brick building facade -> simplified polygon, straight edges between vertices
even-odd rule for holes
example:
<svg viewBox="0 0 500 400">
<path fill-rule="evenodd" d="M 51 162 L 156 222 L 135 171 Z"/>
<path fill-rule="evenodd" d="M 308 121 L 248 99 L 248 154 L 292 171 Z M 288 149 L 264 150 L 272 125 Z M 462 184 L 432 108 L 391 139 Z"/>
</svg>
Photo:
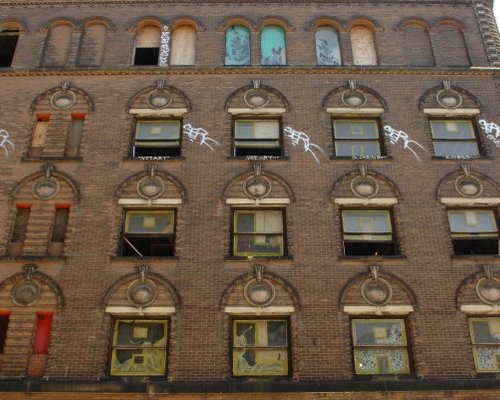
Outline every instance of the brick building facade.
<svg viewBox="0 0 500 400">
<path fill-rule="evenodd" d="M 3 98 L 0 109 L 0 398 L 179 399 L 492 399 L 500 396 L 500 267 L 499 253 L 500 155 L 500 75 L 500 40 L 489 0 L 254 1 L 243 2 L 70 0 L 0 0 L 0 79 Z"/>
</svg>

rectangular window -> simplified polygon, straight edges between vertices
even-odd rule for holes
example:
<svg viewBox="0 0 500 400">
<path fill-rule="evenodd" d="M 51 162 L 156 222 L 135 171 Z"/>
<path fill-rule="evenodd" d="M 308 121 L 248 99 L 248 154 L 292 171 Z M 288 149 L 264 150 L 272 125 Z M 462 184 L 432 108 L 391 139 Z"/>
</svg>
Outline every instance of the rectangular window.
<svg viewBox="0 0 500 400">
<path fill-rule="evenodd" d="M 459 209 L 455 210 L 448 210 L 448 217 L 453 245 L 454 253 L 458 255 L 489 254 L 498 254 L 499 247 L 498 242 L 499 238 L 496 217 L 493 210 L 483 209 L 468 209 L 462 210 Z"/>
<path fill-rule="evenodd" d="M 480 153 L 477 141 L 477 137 L 472 122 L 467 120 L 431 120 L 430 123 L 433 140 L 434 154 L 438 157 L 463 158 L 471 158 L 479 157 Z"/>
<path fill-rule="evenodd" d="M 137 158 L 146 157 L 175 157 L 180 155 L 181 121 L 177 120 L 162 121 L 160 120 L 152 120 L 150 121 L 137 121 L 136 126 L 133 150 L 133 157 Z"/>
<path fill-rule="evenodd" d="M 53 314 L 50 312 L 37 312 L 37 319 L 34 339 L 33 340 L 33 354 L 48 354 L 48 350 L 50 341 L 51 330 Z"/>
<path fill-rule="evenodd" d="M 51 242 L 64 242 L 66 237 L 66 231 L 70 208 L 66 206 L 56 206 L 54 224 L 51 237 Z"/>
<path fill-rule="evenodd" d="M 166 365 L 167 359 L 166 355 L 167 343 L 167 320 L 116 320 L 114 324 L 110 374 L 114 376 L 163 376 L 166 372 Z"/>
<path fill-rule="evenodd" d="M 233 214 L 234 221 L 233 228 L 234 229 L 233 252 L 234 256 L 283 256 L 285 252 L 284 249 L 284 231 L 283 227 L 284 215 L 284 210 L 235 210 Z"/>
<path fill-rule="evenodd" d="M 17 44 L 19 37 L 19 31 L 16 29 L 5 29 L 0 32 L 0 68 L 6 67 L 10 67 L 12 63 L 14 56 Z"/>
<path fill-rule="evenodd" d="M 72 114 L 72 117 L 68 137 L 66 145 L 66 157 L 74 157 L 78 156 L 78 152 L 80 144 L 83 131 L 85 116 L 84 114 Z"/>
<path fill-rule="evenodd" d="M 37 114 L 37 119 L 31 141 L 31 145 L 29 153 L 29 157 L 41 157 L 45 143 L 48 129 L 49 125 L 49 121 L 50 115 L 46 114 Z"/>
<path fill-rule="evenodd" d="M 342 210 L 343 243 L 345 255 L 393 255 L 397 254 L 397 249 L 394 232 L 392 226 L 391 214 L 389 210 Z"/>
<path fill-rule="evenodd" d="M 405 324 L 404 319 L 352 319 L 352 333 L 354 349 L 354 359 L 355 371 L 357 375 L 394 374 L 408 374 L 410 373 Z"/>
<path fill-rule="evenodd" d="M 469 318 L 468 322 L 476 370 L 478 372 L 500 372 L 500 318 L 496 317 L 490 317 L 486 318 Z"/>
<path fill-rule="evenodd" d="M 126 211 L 121 256 L 158 257 L 174 256 L 175 250 L 175 210 L 144 211 L 137 210 L 133 211 Z"/>
<path fill-rule="evenodd" d="M 7 335 L 9 322 L 9 318 L 10 318 L 9 314 L 3 314 L 5 315 L 0 315 L 0 354 L 4 353 L 4 351 Z"/>
<path fill-rule="evenodd" d="M 359 119 L 355 120 L 333 120 L 333 125 L 335 144 L 335 153 L 336 157 L 360 157 L 375 158 L 382 155 L 382 152 L 378 121 L 374 119 L 370 119 L 362 120 Z"/>
<path fill-rule="evenodd" d="M 243 119 L 234 121 L 234 156 L 282 156 L 280 126 L 280 120 L 274 119 L 265 120 L 263 119 L 256 120 Z"/>
<path fill-rule="evenodd" d="M 233 320 L 233 346 L 232 350 L 233 376 L 285 376 L 289 374 L 289 365 L 288 322 L 284 320 Z"/>
<path fill-rule="evenodd" d="M 27 230 L 30 213 L 31 209 L 31 205 L 27 204 L 23 204 L 21 205 L 17 205 L 17 209 L 9 249 L 9 254 L 14 256 L 18 256 L 22 254 L 22 248 L 23 248 Z"/>
</svg>

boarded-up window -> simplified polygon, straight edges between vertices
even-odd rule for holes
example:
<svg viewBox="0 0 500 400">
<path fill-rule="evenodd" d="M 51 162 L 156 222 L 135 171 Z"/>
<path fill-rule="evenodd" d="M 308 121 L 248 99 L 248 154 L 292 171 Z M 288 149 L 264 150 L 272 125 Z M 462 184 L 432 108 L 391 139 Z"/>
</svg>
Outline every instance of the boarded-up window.
<svg viewBox="0 0 500 400">
<path fill-rule="evenodd" d="M 136 41 L 134 61 L 134 65 L 157 65 L 158 61 L 160 44 L 160 32 L 159 28 L 152 26 L 147 26 L 137 31 Z"/>
<path fill-rule="evenodd" d="M 30 150 L 29 153 L 30 157 L 39 157 L 42 155 L 43 149 L 45 145 L 47 133 L 49 125 L 49 115 L 38 115 L 32 137 Z"/>
<path fill-rule="evenodd" d="M 106 27 L 101 24 L 94 24 L 86 27 L 81 39 L 78 57 L 78 66 L 100 66 L 102 63 L 104 52 L 104 47 L 106 36 Z"/>
<path fill-rule="evenodd" d="M 8 30 L 2 30 L 0 33 L 0 67 L 10 67 L 14 56 L 19 36 L 19 31 L 16 29 L 10 29 Z"/>
<path fill-rule="evenodd" d="M 316 51 L 317 57 L 317 61 L 318 65 L 341 65 L 341 57 L 339 41 L 337 32 L 335 29 L 328 27 L 321 27 L 316 31 L 315 36 Z"/>
<path fill-rule="evenodd" d="M 250 65 L 250 33 L 247 27 L 241 26 L 231 26 L 226 31 L 225 63 L 225 65 Z"/>
<path fill-rule="evenodd" d="M 195 29 L 189 26 L 180 26 L 174 30 L 172 36 L 172 46 L 170 60 L 170 65 L 194 65 L 195 61 L 196 35 Z"/>
<path fill-rule="evenodd" d="M 73 30 L 71 26 L 67 25 L 58 25 L 51 29 L 48 35 L 44 51 L 43 62 L 43 66 L 64 66 L 67 61 L 71 45 L 72 35 Z"/>
<path fill-rule="evenodd" d="M 438 63 L 441 66 L 466 66 L 470 65 L 470 62 L 463 34 L 457 27 L 449 25 L 442 25 L 438 27 L 437 33 L 434 35 L 435 43 L 435 51 Z"/>
<path fill-rule="evenodd" d="M 406 59 L 404 63 L 407 65 L 416 66 L 434 66 L 434 59 L 429 34 L 426 28 L 422 26 L 414 24 L 412 24 L 405 27 L 404 32 L 404 41 L 406 52 Z"/>
<path fill-rule="evenodd" d="M 261 32 L 261 65 L 286 65 L 286 52 L 285 33 L 282 28 L 275 26 L 265 26 Z"/>
<path fill-rule="evenodd" d="M 353 61 L 355 65 L 377 65 L 377 58 L 375 46 L 375 41 L 373 32 L 370 28 L 363 26 L 357 25 L 359 26 L 354 26 L 351 30 L 351 40 L 353 55 Z"/>
</svg>

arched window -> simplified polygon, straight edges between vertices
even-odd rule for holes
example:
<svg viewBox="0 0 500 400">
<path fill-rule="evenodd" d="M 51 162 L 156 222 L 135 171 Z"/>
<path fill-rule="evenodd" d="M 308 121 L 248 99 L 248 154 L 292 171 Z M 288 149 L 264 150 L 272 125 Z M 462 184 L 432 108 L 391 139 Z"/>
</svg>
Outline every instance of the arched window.
<svg viewBox="0 0 500 400">
<path fill-rule="evenodd" d="M 44 50 L 43 63 L 44 66 L 64 66 L 67 61 L 71 45 L 73 29 L 69 24 L 61 24 L 52 28 L 49 32 Z"/>
<path fill-rule="evenodd" d="M 104 52 L 104 44 L 105 44 L 107 28 L 103 24 L 95 23 L 94 24 L 87 26 L 84 31 L 81 39 L 78 57 L 78 66 L 100 66 L 102 63 Z"/>
<path fill-rule="evenodd" d="M 158 63 L 160 44 L 160 29 L 155 26 L 145 26 L 138 31 L 136 37 L 134 61 L 134 65 L 157 65 Z"/>
<path fill-rule="evenodd" d="M 369 27 L 358 25 L 351 28 L 351 40 L 353 56 L 353 61 L 355 65 L 377 65 L 377 58 L 375 46 L 375 41 L 373 32 Z"/>
<path fill-rule="evenodd" d="M 277 26 L 265 26 L 261 32 L 261 65 L 286 65 L 286 52 L 285 33 L 283 29 Z"/>
<path fill-rule="evenodd" d="M 429 34 L 426 28 L 420 25 L 414 23 L 406 26 L 404 30 L 404 40 L 406 51 L 406 64 L 414 66 L 430 66 L 434 65 L 434 61 Z"/>
<path fill-rule="evenodd" d="M 194 28 L 190 26 L 183 25 L 174 29 L 172 36 L 172 45 L 170 59 L 170 65 L 194 65 L 195 61 L 196 37 L 196 32 Z"/>
<path fill-rule="evenodd" d="M 434 42 L 436 47 L 435 51 L 438 63 L 441 66 L 468 66 L 470 63 L 466 45 L 462 31 L 456 26 L 446 24 L 442 24 L 437 27 L 436 31 L 437 33 L 433 36 L 435 40 Z"/>
<path fill-rule="evenodd" d="M 19 36 L 19 30 L 15 29 L 5 29 L 0 31 L 0 67 L 10 67 L 12 63 L 14 56 Z"/>
<path fill-rule="evenodd" d="M 329 27 L 321 27 L 316 30 L 315 34 L 315 38 L 317 61 L 317 65 L 341 65 L 341 57 L 339 41 L 338 35 L 337 31 L 333 28 Z"/>
<path fill-rule="evenodd" d="M 239 25 L 235 25 L 229 27 L 226 31 L 225 56 L 225 65 L 250 65 L 250 34 L 249 29 L 244 26 Z"/>
</svg>

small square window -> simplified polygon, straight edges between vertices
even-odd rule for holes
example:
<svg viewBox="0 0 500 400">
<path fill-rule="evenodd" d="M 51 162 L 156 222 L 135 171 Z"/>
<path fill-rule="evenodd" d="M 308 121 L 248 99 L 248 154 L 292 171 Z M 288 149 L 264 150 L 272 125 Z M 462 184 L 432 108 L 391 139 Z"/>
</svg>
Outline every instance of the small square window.
<svg viewBox="0 0 500 400">
<path fill-rule="evenodd" d="M 233 376 L 288 376 L 290 371 L 289 364 L 288 320 L 275 319 L 277 320 L 233 320 L 232 366 Z"/>
<path fill-rule="evenodd" d="M 134 139 L 133 152 L 132 156 L 135 158 L 150 157 L 175 157 L 180 155 L 181 122 L 178 120 L 141 120 L 136 123 L 135 135 Z"/>
<path fill-rule="evenodd" d="M 468 120 L 431 120 L 430 123 L 433 140 L 434 153 L 436 157 L 463 158 L 475 158 L 480 157 L 480 153 L 477 141 L 477 136 L 472 122 Z"/>
<path fill-rule="evenodd" d="M 379 131 L 379 124 L 377 120 L 368 119 L 358 120 L 333 120 L 333 125 L 335 145 L 335 153 L 336 157 L 358 157 L 375 158 L 381 156 L 383 153 Z"/>
<path fill-rule="evenodd" d="M 475 365 L 477 372 L 500 372 L 500 318 L 496 317 L 491 317 L 487 318 L 469 318 L 469 328 Z"/>
<path fill-rule="evenodd" d="M 235 210 L 233 214 L 234 221 L 233 226 L 233 254 L 236 256 L 284 256 L 284 231 L 283 227 L 284 215 L 284 210 Z"/>
<path fill-rule="evenodd" d="M 121 252 L 121 256 L 132 256 L 147 257 L 145 256 L 159 257 L 174 256 L 175 250 L 175 210 L 169 210 L 147 211 L 135 210 L 133 211 L 126 211 Z"/>
<path fill-rule="evenodd" d="M 167 343 L 167 320 L 116 320 L 114 324 L 113 338 L 110 370 L 110 374 L 114 376 L 163 376 L 166 372 L 166 365 L 167 359 L 166 355 Z"/>
<path fill-rule="evenodd" d="M 448 217 L 453 244 L 454 254 L 461 255 L 486 254 L 498 254 L 499 247 L 498 242 L 499 237 L 497 223 L 495 214 L 493 210 L 483 209 L 458 209 L 456 210 L 448 210 Z"/>
<path fill-rule="evenodd" d="M 400 319 L 352 319 L 352 333 L 354 349 L 354 361 L 356 374 L 361 375 L 409 374 L 410 373 L 405 324 L 404 320 Z"/>
<path fill-rule="evenodd" d="M 281 124 L 279 119 L 260 119 L 256 120 L 248 119 L 239 119 L 234 121 L 234 156 L 282 156 L 281 133 Z"/>
<path fill-rule="evenodd" d="M 345 255 L 393 255 L 397 254 L 397 249 L 392 224 L 391 215 L 389 210 L 342 210 L 343 243 Z"/>
</svg>

